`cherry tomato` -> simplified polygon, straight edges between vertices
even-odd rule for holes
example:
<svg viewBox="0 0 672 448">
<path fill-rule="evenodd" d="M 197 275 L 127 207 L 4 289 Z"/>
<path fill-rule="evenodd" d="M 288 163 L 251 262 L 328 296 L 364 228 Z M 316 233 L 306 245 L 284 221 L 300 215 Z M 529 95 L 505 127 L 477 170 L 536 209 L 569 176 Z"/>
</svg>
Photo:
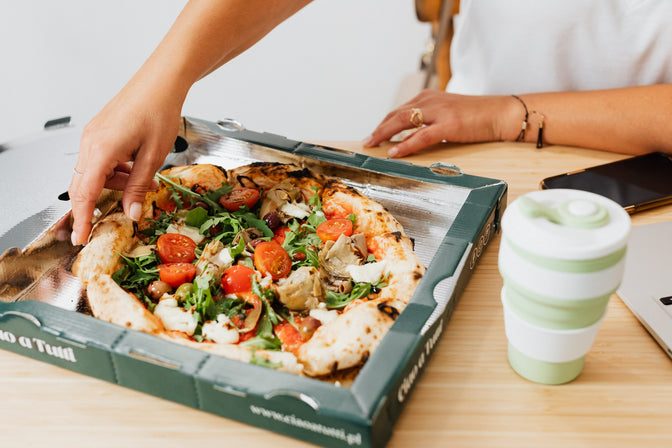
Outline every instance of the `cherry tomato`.
<svg viewBox="0 0 672 448">
<path fill-rule="evenodd" d="M 157 240 L 157 250 L 163 263 L 189 263 L 195 259 L 195 255 L 196 243 L 189 237 L 185 235 L 174 233 L 167 233 L 160 236 Z"/>
<path fill-rule="evenodd" d="M 296 328 L 287 321 L 283 321 L 274 327 L 274 331 L 276 335 L 281 341 L 283 350 L 294 353 L 298 350 L 301 345 L 305 342 L 300 333 Z M 300 325 L 300 322 L 295 322 L 299 325 Z"/>
<path fill-rule="evenodd" d="M 196 271 L 196 267 L 190 263 L 179 262 L 179 263 L 162 264 L 158 266 L 160 280 L 168 283 L 171 287 L 176 288 L 182 284 L 193 281 Z"/>
<path fill-rule="evenodd" d="M 346 218 L 334 218 L 323 222 L 317 226 L 316 233 L 323 242 L 330 241 L 336 241 L 342 233 L 347 236 L 351 236 L 353 232 L 353 225 L 351 220 Z"/>
<path fill-rule="evenodd" d="M 275 241 L 261 242 L 255 247 L 254 258 L 255 267 L 260 271 L 263 276 L 270 275 L 274 281 L 285 277 L 290 273 L 292 264 L 291 258 L 285 249 Z"/>
<path fill-rule="evenodd" d="M 222 288 L 226 294 L 233 294 L 250 291 L 252 287 L 252 282 L 251 278 L 255 274 L 254 270 L 244 265 L 234 265 L 227 269 L 224 273 L 221 280 Z"/>
<path fill-rule="evenodd" d="M 259 198 L 259 190 L 253 188 L 243 187 L 235 187 L 228 193 L 221 196 L 219 200 L 220 204 L 228 210 L 231 211 L 236 211 L 243 205 L 244 205 L 251 209 L 255 205 Z"/>
<path fill-rule="evenodd" d="M 281 245 L 284 244 L 285 238 L 286 238 L 286 234 L 290 231 L 289 227 L 284 227 L 277 229 L 274 233 L 274 237 L 273 235 L 272 240 L 277 242 L 277 243 Z"/>
</svg>

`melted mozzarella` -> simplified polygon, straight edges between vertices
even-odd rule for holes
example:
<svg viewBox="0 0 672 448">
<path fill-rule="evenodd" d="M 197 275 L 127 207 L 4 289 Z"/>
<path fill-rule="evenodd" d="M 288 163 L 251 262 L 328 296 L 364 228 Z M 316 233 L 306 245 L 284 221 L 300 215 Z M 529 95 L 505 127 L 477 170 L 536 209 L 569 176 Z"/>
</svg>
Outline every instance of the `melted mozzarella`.
<svg viewBox="0 0 672 448">
<path fill-rule="evenodd" d="M 166 228 L 166 233 L 176 233 L 181 234 L 187 236 L 193 240 L 197 245 L 204 240 L 205 236 L 200 234 L 198 228 L 186 225 L 184 222 L 178 222 L 176 223 L 172 223 Z"/>
<path fill-rule="evenodd" d="M 310 310 L 309 315 L 314 318 L 320 321 L 323 325 L 333 320 L 338 316 L 338 312 L 335 310 L 328 310 L 319 308 L 315 308 Z"/>
<path fill-rule="evenodd" d="M 154 314 L 161 319 L 165 328 L 171 330 L 181 331 L 192 336 L 197 325 L 197 321 L 194 315 L 190 312 L 178 306 L 177 301 L 171 297 L 161 299 L 154 309 Z"/>
<path fill-rule="evenodd" d="M 212 262 L 218 265 L 221 269 L 226 269 L 232 266 L 234 259 L 231 255 L 230 248 L 226 247 L 220 251 L 213 257 Z"/>
<path fill-rule="evenodd" d="M 156 249 L 156 245 L 149 245 L 139 244 L 134 246 L 131 251 L 125 254 L 128 258 L 135 258 L 151 254 L 154 249 Z"/>
<path fill-rule="evenodd" d="M 309 205 L 304 203 L 289 202 L 281 205 L 279 210 L 289 216 L 295 217 L 301 219 L 305 218 L 309 216 L 311 211 Z"/>
<path fill-rule="evenodd" d="M 205 338 L 221 344 L 233 344 L 238 342 L 239 338 L 239 334 L 237 330 L 227 326 L 231 322 L 225 314 L 219 314 L 216 321 L 209 321 L 202 325 L 202 333 Z"/>
<path fill-rule="evenodd" d="M 360 265 L 349 265 L 345 267 L 346 271 L 356 283 L 376 283 L 381 279 L 386 262 L 383 261 L 377 262 Z"/>
</svg>

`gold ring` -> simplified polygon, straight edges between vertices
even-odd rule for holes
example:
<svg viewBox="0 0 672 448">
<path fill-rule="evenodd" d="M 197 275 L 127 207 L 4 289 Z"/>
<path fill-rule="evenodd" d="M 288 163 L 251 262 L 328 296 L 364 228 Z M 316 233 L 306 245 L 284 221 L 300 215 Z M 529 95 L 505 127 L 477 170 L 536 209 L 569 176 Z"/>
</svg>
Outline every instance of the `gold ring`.
<svg viewBox="0 0 672 448">
<path fill-rule="evenodd" d="M 421 127 L 424 123 L 424 120 L 423 115 L 421 109 L 417 108 L 412 108 L 411 111 L 410 122 L 413 126 L 417 128 Z"/>
<path fill-rule="evenodd" d="M 73 168 L 74 173 L 79 176 L 83 176 L 84 174 L 84 173 L 79 171 L 75 168 Z"/>
</svg>

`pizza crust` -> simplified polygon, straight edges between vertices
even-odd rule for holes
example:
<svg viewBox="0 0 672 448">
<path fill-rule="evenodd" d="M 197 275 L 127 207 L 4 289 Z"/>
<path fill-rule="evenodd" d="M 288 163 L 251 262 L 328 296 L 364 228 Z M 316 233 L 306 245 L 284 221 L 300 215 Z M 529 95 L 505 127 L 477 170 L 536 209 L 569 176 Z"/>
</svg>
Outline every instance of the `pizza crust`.
<svg viewBox="0 0 672 448">
<path fill-rule="evenodd" d="M 81 250 L 72 266 L 72 272 L 85 286 L 96 274 L 112 274 L 121 267 L 121 262 L 118 254 L 126 252 L 137 239 L 134 235 L 133 222 L 120 212 L 116 212 L 107 216 L 95 225 L 89 238 L 88 244 Z"/>
<path fill-rule="evenodd" d="M 98 274 L 89 279 L 87 290 L 87 295 L 93 315 L 101 319 L 135 330 L 153 334 L 159 334 L 166 331 L 161 320 L 153 314 L 133 295 L 124 290 L 107 274 Z"/>
<path fill-rule="evenodd" d="M 338 179 L 330 179 L 325 183 L 321 199 L 325 215 L 335 217 L 345 217 L 354 213 L 357 217 L 354 233 L 363 233 L 368 238 L 386 233 L 399 232 L 403 235 L 403 226 L 379 203 L 363 195 L 354 188 L 346 185 Z"/>
<path fill-rule="evenodd" d="M 382 339 L 394 322 L 395 317 L 383 312 L 378 306 L 383 302 L 377 301 L 361 302 L 325 325 L 320 326 L 310 340 L 303 344 L 298 351 L 298 361 L 303 364 L 305 373 L 310 376 L 318 376 L 330 374 L 334 372 L 363 364 L 375 350 Z"/>
</svg>

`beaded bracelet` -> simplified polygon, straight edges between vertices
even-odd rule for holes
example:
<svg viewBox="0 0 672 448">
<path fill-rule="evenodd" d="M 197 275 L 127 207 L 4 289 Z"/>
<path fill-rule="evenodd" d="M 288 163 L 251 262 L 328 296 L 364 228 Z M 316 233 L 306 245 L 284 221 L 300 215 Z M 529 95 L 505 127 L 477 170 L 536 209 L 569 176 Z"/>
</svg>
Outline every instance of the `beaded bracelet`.
<svg viewBox="0 0 672 448">
<path fill-rule="evenodd" d="M 521 125 L 521 130 L 516 140 L 517 141 L 524 141 L 526 131 L 530 114 L 535 114 L 539 116 L 539 125 L 536 146 L 536 148 L 543 148 L 543 127 L 545 116 L 539 112 L 535 110 L 529 111 L 526 104 L 521 98 L 516 95 L 510 95 L 521 103 L 523 107 L 525 112 L 525 116 L 523 121 Z"/>
</svg>

